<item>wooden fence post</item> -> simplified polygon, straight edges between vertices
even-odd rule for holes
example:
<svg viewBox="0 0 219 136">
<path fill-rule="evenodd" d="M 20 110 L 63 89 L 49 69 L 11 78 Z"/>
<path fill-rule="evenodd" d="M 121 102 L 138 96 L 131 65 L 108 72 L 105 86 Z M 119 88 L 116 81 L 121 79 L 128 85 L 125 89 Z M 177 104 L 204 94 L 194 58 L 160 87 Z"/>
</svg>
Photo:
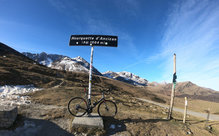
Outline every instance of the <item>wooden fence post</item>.
<svg viewBox="0 0 219 136">
<path fill-rule="evenodd" d="M 206 109 L 207 115 L 207 120 L 206 118 L 205 128 L 208 127 L 208 124 L 210 116 L 210 109 L 209 107 L 207 111 Z"/>
<path fill-rule="evenodd" d="M 188 105 L 187 101 L 187 97 L 185 97 L 185 103 L 184 112 L 183 123 L 187 122 L 186 121 L 187 111 L 187 105 Z"/>
</svg>

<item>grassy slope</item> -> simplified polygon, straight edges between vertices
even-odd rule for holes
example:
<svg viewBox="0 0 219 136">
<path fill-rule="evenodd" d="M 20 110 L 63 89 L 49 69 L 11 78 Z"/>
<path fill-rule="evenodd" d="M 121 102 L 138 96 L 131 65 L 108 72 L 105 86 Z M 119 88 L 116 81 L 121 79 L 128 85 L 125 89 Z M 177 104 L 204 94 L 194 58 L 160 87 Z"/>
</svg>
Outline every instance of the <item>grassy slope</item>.
<svg viewBox="0 0 219 136">
<path fill-rule="evenodd" d="M 191 132 L 195 135 L 218 135 L 219 122 L 211 122 L 208 124 L 212 125 L 213 131 L 209 131 L 203 128 L 205 124 L 205 121 L 197 119 L 197 118 L 190 116 L 187 117 L 187 123 L 185 126 L 182 122 L 182 115 L 174 112 L 173 117 L 176 119 L 171 121 L 166 121 L 165 119 L 167 116 L 167 109 L 162 108 L 154 105 L 137 100 L 133 96 L 133 95 L 121 90 L 120 91 L 116 90 L 112 90 L 110 94 L 105 96 L 106 98 L 115 101 L 118 107 L 118 113 L 115 118 L 104 118 L 105 132 L 103 133 L 107 134 L 136 135 L 151 135 L 156 136 L 177 135 L 183 136 L 181 135 L 187 135 L 186 132 Z M 47 119 L 52 120 L 57 118 L 65 118 L 72 121 L 74 117 L 71 116 L 66 109 L 68 101 L 73 97 L 78 96 L 85 97 L 83 87 L 61 87 L 59 88 L 52 88 L 30 94 L 32 101 L 38 104 L 49 105 L 53 105 L 65 107 L 65 112 L 60 112 L 58 109 L 51 112 L 55 113 L 51 115 L 48 112 L 48 116 L 43 115 Z M 98 134 L 103 132 L 97 131 L 93 132 L 81 128 L 74 130 L 70 129 L 69 131 L 75 132 L 75 131 L 93 134 Z M 122 126 L 114 130 L 109 127 L 113 124 Z M 93 102 L 101 96 L 92 96 Z M 94 111 L 96 113 L 96 107 Z"/>
</svg>

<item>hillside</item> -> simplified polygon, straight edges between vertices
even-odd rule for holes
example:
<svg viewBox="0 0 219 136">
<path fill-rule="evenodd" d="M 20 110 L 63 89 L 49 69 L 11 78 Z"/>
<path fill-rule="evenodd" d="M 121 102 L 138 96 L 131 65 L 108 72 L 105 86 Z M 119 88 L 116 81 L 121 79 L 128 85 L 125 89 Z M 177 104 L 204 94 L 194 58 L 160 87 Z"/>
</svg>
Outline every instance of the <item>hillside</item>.
<svg viewBox="0 0 219 136">
<path fill-rule="evenodd" d="M 65 71 L 52 69 L 40 64 L 33 60 L 18 52 L 6 45 L 2 43 L 0 43 L 0 85 L 21 85 L 32 84 L 38 87 L 51 87 L 57 85 L 67 85 L 65 86 L 77 85 L 77 83 L 87 83 L 88 75 L 84 73 L 72 72 L 67 72 Z M 97 82 L 95 81 L 100 79 L 99 78 L 97 79 L 95 75 L 93 78 L 93 82 Z"/>
<path fill-rule="evenodd" d="M 176 90 L 176 97 L 183 97 L 181 98 L 187 97 L 193 99 L 197 99 L 209 101 L 215 102 L 219 102 L 219 92 L 213 90 L 208 88 L 201 87 L 189 81 L 185 81 L 187 82 L 177 82 L 175 92 Z M 156 93 L 162 94 L 168 96 L 170 96 L 172 87 L 172 84 L 170 83 L 160 83 L 152 82 L 151 84 L 150 82 L 147 88 L 152 91 Z"/>
<path fill-rule="evenodd" d="M 0 85 L 21 85 L 32 84 L 36 86 L 43 87 L 44 87 L 51 84 L 51 85 L 56 82 L 61 82 L 61 80 L 55 77 L 65 76 L 64 75 L 64 74 L 65 73 L 54 70 L 49 69 L 46 67 L 42 65 L 36 64 L 38 63 L 30 59 L 18 52 L 6 45 L 0 42 Z"/>
</svg>

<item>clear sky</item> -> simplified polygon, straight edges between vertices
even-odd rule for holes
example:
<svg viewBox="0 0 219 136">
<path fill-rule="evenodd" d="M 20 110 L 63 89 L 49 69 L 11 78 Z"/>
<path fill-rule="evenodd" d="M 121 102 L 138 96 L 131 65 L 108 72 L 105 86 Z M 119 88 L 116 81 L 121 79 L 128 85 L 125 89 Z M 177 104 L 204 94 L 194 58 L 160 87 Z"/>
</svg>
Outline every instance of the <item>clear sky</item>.
<svg viewBox="0 0 219 136">
<path fill-rule="evenodd" d="M 21 52 L 30 52 L 35 53 L 46 52 L 52 54 L 59 54 L 74 57 L 80 56 L 84 58 L 89 62 L 90 56 L 90 47 L 77 46 L 77 47 L 68 46 L 70 35 L 75 34 L 90 34 L 115 35 L 119 37 L 118 47 L 94 47 L 94 65 L 101 73 L 109 70 L 117 72 L 124 71 L 128 71 L 148 80 L 162 82 L 162 81 L 171 82 L 173 71 L 173 54 L 176 53 L 177 57 L 177 69 L 178 81 L 191 81 L 201 86 L 214 89 L 219 91 L 219 0 L 0 0 L 0 41 L 12 47 Z"/>
</svg>

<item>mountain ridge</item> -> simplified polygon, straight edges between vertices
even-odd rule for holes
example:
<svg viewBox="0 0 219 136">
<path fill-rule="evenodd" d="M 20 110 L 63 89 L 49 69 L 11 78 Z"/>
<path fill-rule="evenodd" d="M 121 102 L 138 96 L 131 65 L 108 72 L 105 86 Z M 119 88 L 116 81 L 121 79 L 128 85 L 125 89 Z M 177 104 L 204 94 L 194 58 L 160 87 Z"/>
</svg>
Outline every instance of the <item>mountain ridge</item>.
<svg viewBox="0 0 219 136">
<path fill-rule="evenodd" d="M 38 63 L 54 69 L 65 70 L 67 71 L 78 72 L 88 73 L 90 65 L 86 60 L 79 56 L 74 58 L 71 58 L 67 56 L 55 54 L 48 54 L 44 52 L 35 54 L 27 52 L 23 52 L 22 54 L 23 54 L 31 59 L 38 62 Z M 128 83 L 133 85 L 142 86 L 146 86 L 148 81 L 145 79 L 139 77 L 132 73 L 123 71 L 124 72 L 113 72 L 117 75 L 116 77 L 110 76 L 109 75 L 110 73 L 108 72 L 114 73 L 110 71 L 109 71 L 102 73 L 100 73 L 94 66 L 92 72 L 97 75 L 103 76 L 120 81 Z"/>
<path fill-rule="evenodd" d="M 130 72 L 125 72 L 127 71 L 118 72 L 108 71 L 101 74 L 105 75 L 104 76 L 109 78 L 121 81 L 135 85 L 140 86 L 147 86 L 148 81 L 147 80 L 140 77 Z"/>
<path fill-rule="evenodd" d="M 176 83 L 175 94 L 176 97 L 188 97 L 188 98 L 204 100 L 208 101 L 217 102 L 219 103 L 219 92 L 215 90 L 208 88 L 202 87 L 195 84 L 190 81 L 185 81 L 183 82 L 178 82 Z M 171 94 L 172 87 L 172 83 L 163 83 L 151 82 L 153 83 L 149 83 L 147 87 L 153 92 L 157 93 L 158 94 L 162 94 L 168 96 L 172 95 Z"/>
<path fill-rule="evenodd" d="M 86 60 L 79 56 L 74 58 L 71 58 L 67 56 L 55 54 L 48 54 L 44 52 L 35 54 L 27 52 L 25 52 L 21 53 L 33 60 L 38 62 L 38 63 L 54 69 L 64 70 L 68 71 L 77 72 L 81 72 L 88 73 L 90 65 Z M 102 75 L 94 66 L 92 72 L 94 73 L 92 74 L 101 75 Z"/>
</svg>

